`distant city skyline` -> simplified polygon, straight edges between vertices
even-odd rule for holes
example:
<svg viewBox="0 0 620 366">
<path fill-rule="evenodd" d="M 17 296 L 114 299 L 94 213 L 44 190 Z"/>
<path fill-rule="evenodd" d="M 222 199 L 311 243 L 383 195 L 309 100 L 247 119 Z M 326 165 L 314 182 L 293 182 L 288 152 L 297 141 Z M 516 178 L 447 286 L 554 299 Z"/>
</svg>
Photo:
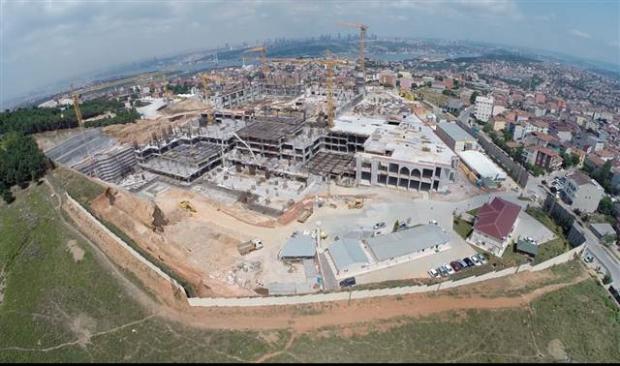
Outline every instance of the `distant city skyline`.
<svg viewBox="0 0 620 366">
<path fill-rule="evenodd" d="M 0 42 L 1 46 L 0 75 L 1 82 L 0 101 L 5 101 L 58 81 L 117 65 L 194 49 L 204 49 L 246 41 L 250 43 L 269 38 L 294 38 L 317 36 L 321 34 L 355 32 L 338 26 L 337 21 L 362 22 L 369 25 L 370 32 L 377 35 L 485 42 L 557 52 L 584 59 L 597 60 L 620 66 L 620 1 L 514 1 L 510 0 L 390 1 L 214 1 L 24 1 L 0 0 Z"/>
</svg>

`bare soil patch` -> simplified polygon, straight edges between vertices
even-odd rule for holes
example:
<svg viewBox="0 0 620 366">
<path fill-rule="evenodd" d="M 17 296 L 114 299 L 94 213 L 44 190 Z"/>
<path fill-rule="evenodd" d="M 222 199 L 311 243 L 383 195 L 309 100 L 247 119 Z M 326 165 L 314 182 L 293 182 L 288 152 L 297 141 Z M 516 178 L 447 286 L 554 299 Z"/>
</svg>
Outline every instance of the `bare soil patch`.
<svg viewBox="0 0 620 366">
<path fill-rule="evenodd" d="M 71 331 L 75 334 L 78 339 L 78 342 L 80 346 L 84 347 L 90 343 L 91 336 L 95 331 L 97 325 L 96 320 L 84 313 L 80 313 L 75 317 L 70 320 L 70 327 Z"/>
<path fill-rule="evenodd" d="M 547 352 L 557 361 L 566 361 L 568 358 L 565 348 L 561 340 L 557 339 L 552 339 L 547 346 Z"/>
<path fill-rule="evenodd" d="M 76 240 L 69 240 L 67 243 L 67 249 L 71 254 L 75 262 L 77 263 L 81 261 L 84 258 L 85 252 L 78 244 Z"/>
</svg>

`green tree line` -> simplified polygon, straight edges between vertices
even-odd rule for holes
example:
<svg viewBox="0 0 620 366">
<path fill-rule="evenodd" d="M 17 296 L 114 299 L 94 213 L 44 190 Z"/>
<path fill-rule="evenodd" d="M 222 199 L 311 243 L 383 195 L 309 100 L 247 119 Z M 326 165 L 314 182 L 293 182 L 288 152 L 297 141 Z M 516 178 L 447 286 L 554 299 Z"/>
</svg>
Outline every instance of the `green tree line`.
<svg viewBox="0 0 620 366">
<path fill-rule="evenodd" d="M 72 106 L 67 106 L 52 108 L 40 108 L 35 106 L 33 107 L 21 108 L 11 111 L 7 111 L 0 113 L 0 135 L 13 131 L 29 134 L 61 129 L 73 128 L 78 127 L 78 123 L 74 110 Z M 83 119 L 88 119 L 109 111 L 115 113 L 118 118 L 114 117 L 86 124 L 87 127 L 93 127 L 101 125 L 106 125 L 118 123 L 127 123 L 132 122 L 140 116 L 135 110 L 127 111 L 121 102 L 100 98 L 93 100 L 84 102 L 80 105 L 80 109 Z"/>
<path fill-rule="evenodd" d="M 18 185 L 22 187 L 26 187 L 30 181 L 36 180 L 43 176 L 49 165 L 49 161 L 41 151 L 32 137 L 18 132 L 10 132 L 5 134 L 0 142 L 0 193 L 5 201 L 9 204 L 14 199 L 10 190 L 14 185 Z"/>
</svg>

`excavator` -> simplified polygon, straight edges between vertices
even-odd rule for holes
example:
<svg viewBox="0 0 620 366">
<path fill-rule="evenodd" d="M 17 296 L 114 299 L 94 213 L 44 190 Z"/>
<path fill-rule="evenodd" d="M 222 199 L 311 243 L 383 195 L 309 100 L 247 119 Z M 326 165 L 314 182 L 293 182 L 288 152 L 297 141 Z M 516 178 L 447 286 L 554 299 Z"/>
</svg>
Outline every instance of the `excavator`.
<svg viewBox="0 0 620 366">
<path fill-rule="evenodd" d="M 193 207 L 189 201 L 185 200 L 184 200 L 179 203 L 179 206 L 186 211 L 190 213 L 195 213 L 197 212 L 195 208 Z"/>
</svg>

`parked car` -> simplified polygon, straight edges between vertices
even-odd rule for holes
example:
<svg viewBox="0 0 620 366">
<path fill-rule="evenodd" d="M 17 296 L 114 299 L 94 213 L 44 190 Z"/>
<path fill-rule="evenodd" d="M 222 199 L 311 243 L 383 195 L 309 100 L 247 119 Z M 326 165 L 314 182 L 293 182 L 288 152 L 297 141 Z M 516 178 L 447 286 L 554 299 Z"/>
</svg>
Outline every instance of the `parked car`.
<svg viewBox="0 0 620 366">
<path fill-rule="evenodd" d="M 430 219 L 429 224 L 438 225 L 438 222 L 435 220 L 431 220 Z"/>
<path fill-rule="evenodd" d="M 343 280 L 339 282 L 340 287 L 348 287 L 352 286 L 356 284 L 356 281 L 354 277 L 350 277 Z"/>
<path fill-rule="evenodd" d="M 459 261 L 452 261 L 451 263 L 450 261 L 450 266 L 453 268 L 454 272 L 458 272 L 463 268 Z"/>
<path fill-rule="evenodd" d="M 467 257 L 463 258 L 463 262 L 465 262 L 469 268 L 470 267 L 475 266 L 474 262 L 470 259 L 470 258 Z"/>
<path fill-rule="evenodd" d="M 384 222 L 380 222 L 376 223 L 373 227 L 374 231 L 375 230 L 379 229 L 384 228 L 386 227 L 386 223 Z"/>
<path fill-rule="evenodd" d="M 443 268 L 447 271 L 448 275 L 451 275 L 455 273 L 455 270 L 449 265 L 444 265 Z"/>
<path fill-rule="evenodd" d="M 546 186 L 547 185 L 547 181 L 546 180 L 542 180 L 541 183 Z"/>
<path fill-rule="evenodd" d="M 482 264 L 482 262 L 478 259 L 477 255 L 472 255 L 470 258 L 470 259 L 474 264 L 476 266 L 481 266 Z"/>
<path fill-rule="evenodd" d="M 441 266 L 436 269 L 440 274 L 443 277 L 445 277 L 449 275 L 449 274 L 447 270 L 444 266 Z"/>
<path fill-rule="evenodd" d="M 427 272 L 431 278 L 436 278 L 440 275 L 438 271 L 435 269 L 431 269 Z"/>
<path fill-rule="evenodd" d="M 481 253 L 477 253 L 479 254 L 476 254 L 477 258 L 479 259 L 482 264 L 486 264 L 488 261 L 485 255 Z"/>
</svg>

